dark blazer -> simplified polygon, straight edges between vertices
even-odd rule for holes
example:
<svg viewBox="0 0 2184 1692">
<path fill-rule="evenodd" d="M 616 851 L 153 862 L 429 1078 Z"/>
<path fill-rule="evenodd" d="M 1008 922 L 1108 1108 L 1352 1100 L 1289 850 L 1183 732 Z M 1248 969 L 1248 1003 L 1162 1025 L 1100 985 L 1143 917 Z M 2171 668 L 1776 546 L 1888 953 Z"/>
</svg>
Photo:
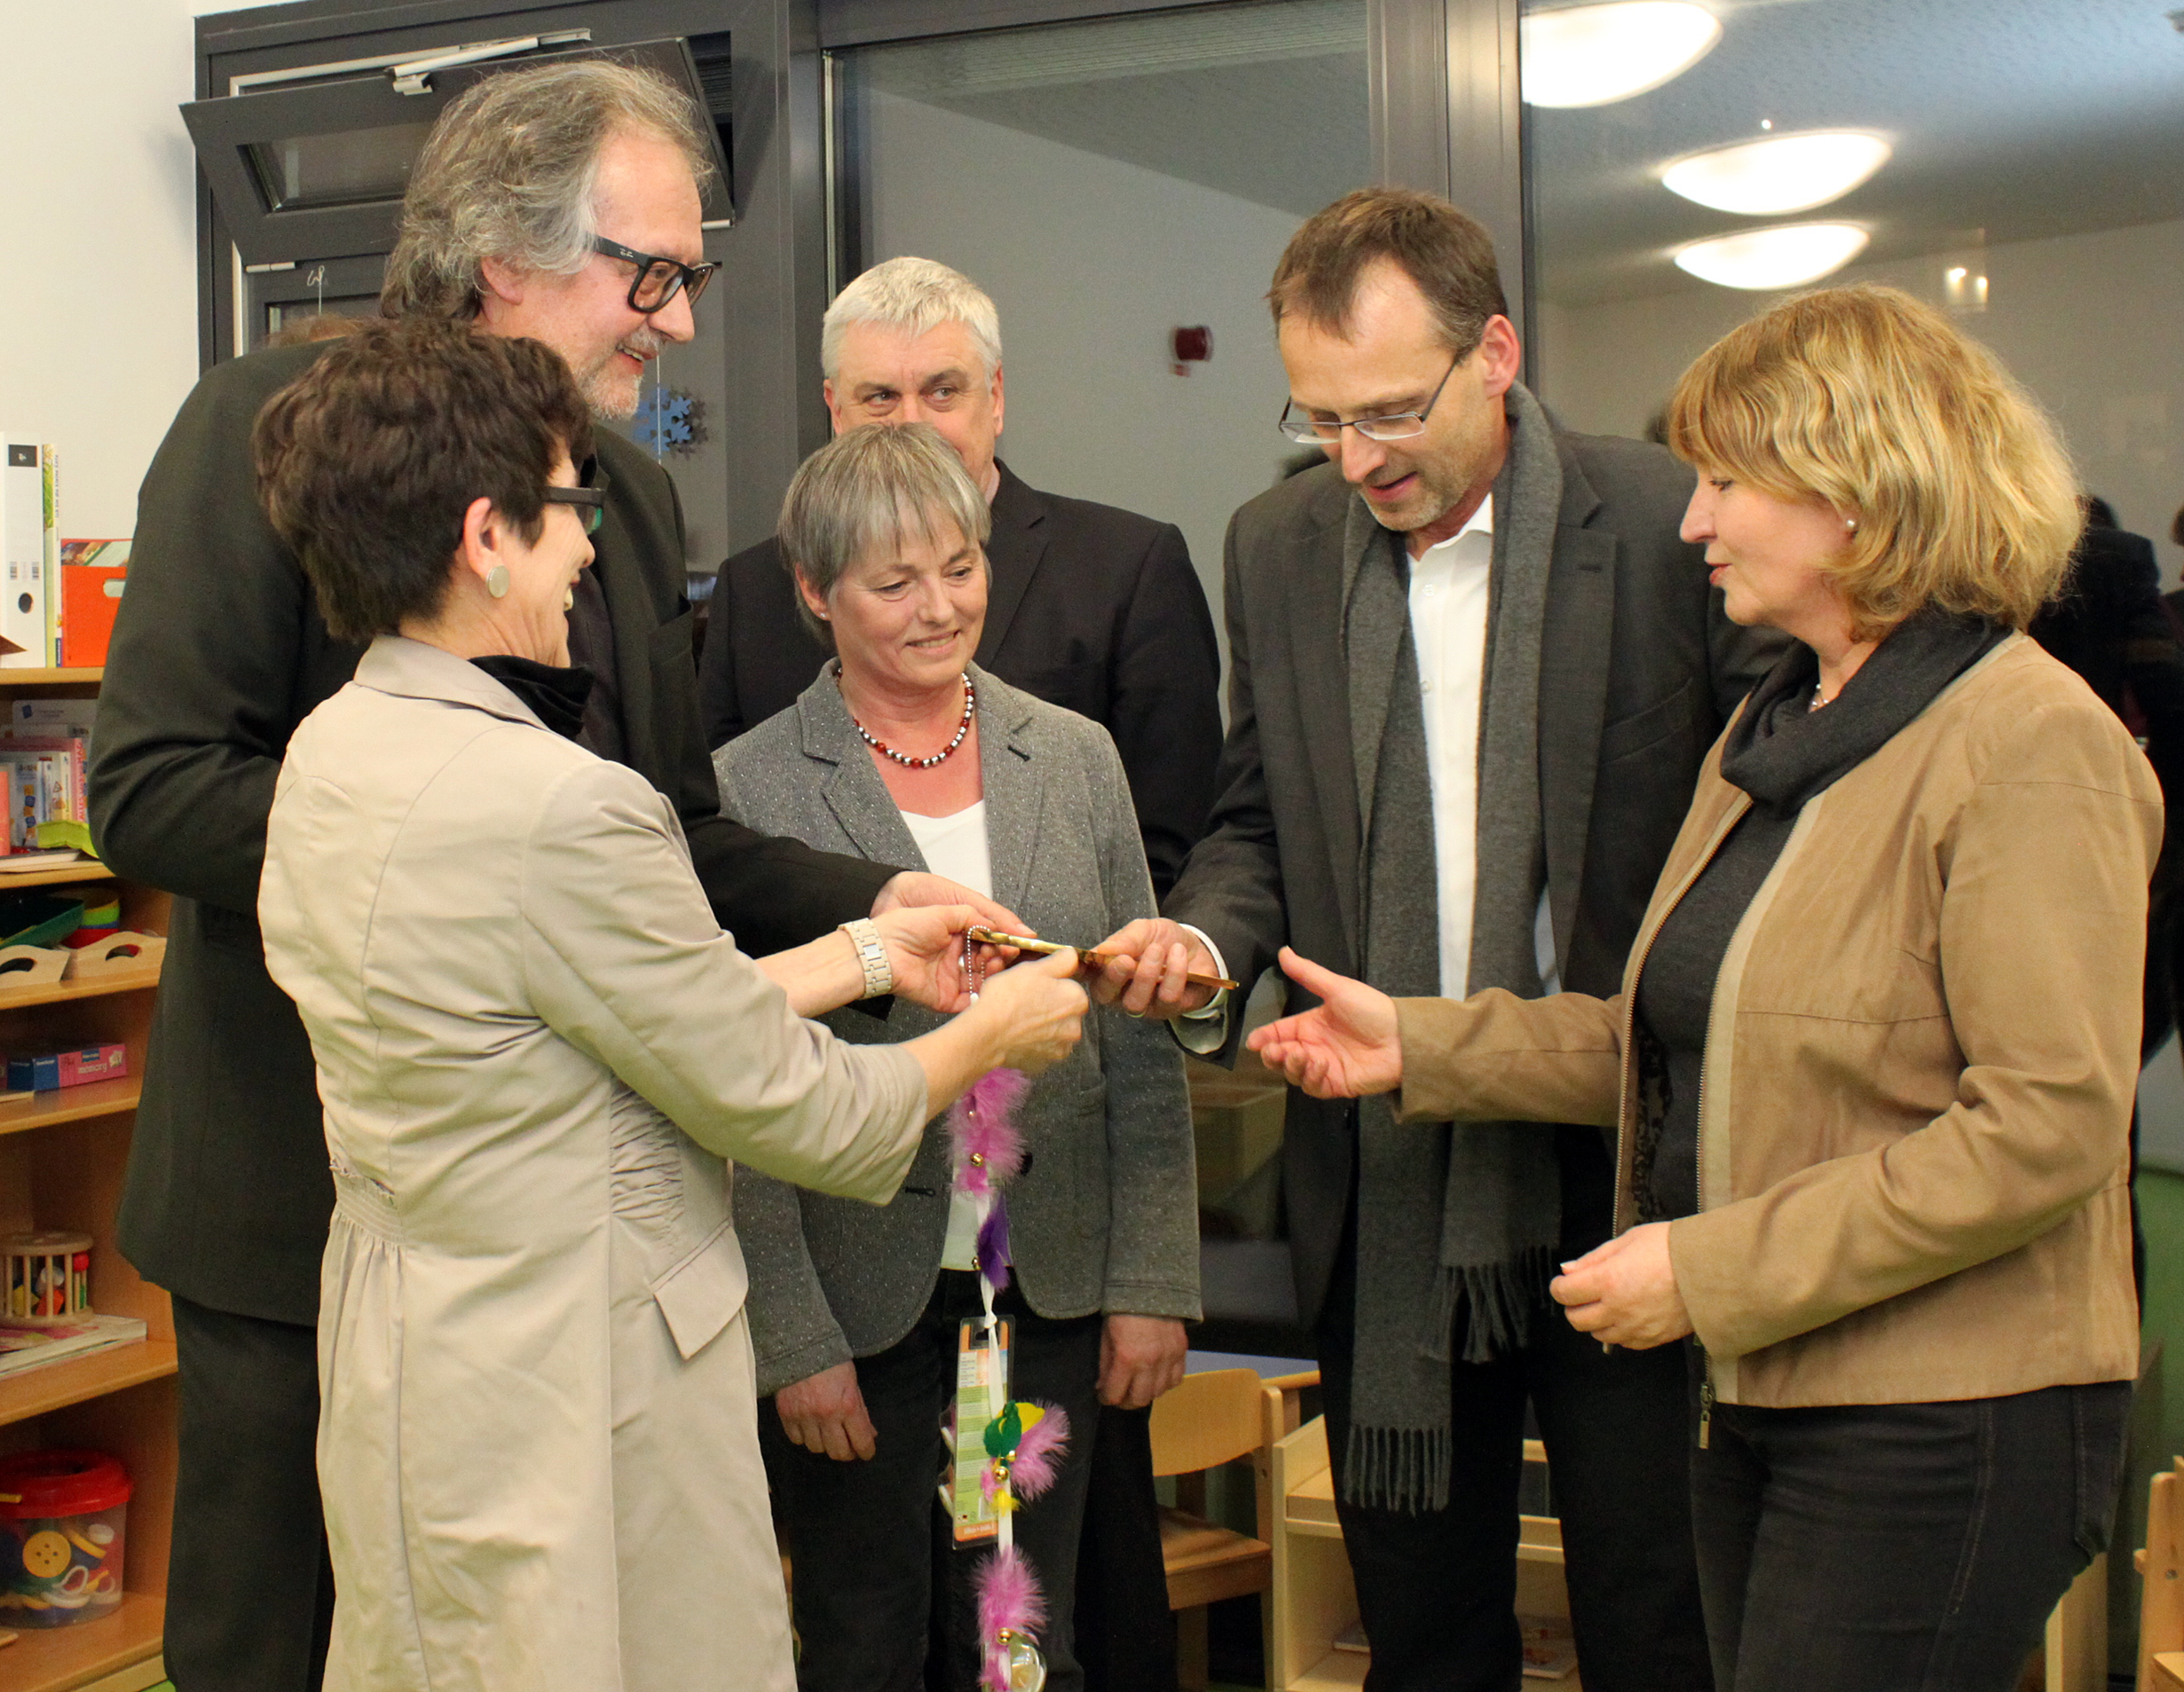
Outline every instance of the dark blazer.
<svg viewBox="0 0 2184 1692">
<path fill-rule="evenodd" d="M 1167 891 L 1203 828 L 1221 737 L 1218 697 L 1220 660 L 1210 614 L 1179 531 L 1125 510 L 1035 491 L 1001 465 L 987 550 L 992 582 L 976 663 L 1012 685 L 1107 727 L 1122 757 L 1156 895 Z M 718 747 L 795 703 L 829 654 L 797 617 L 792 586 L 777 542 L 770 539 L 730 558 L 720 570 L 701 666 L 700 693 L 713 745 Z"/>
<path fill-rule="evenodd" d="M 350 679 L 362 650 L 329 636 L 297 562 L 268 525 L 256 497 L 248 436 L 262 404 L 327 349 L 324 343 L 254 355 L 209 372 L 184 404 L 143 484 L 129 589 L 116 619 L 92 751 L 88 800 L 100 853 L 117 872 L 177 894 L 119 1221 L 121 1248 L 150 1280 L 218 1310 L 297 1324 L 313 1323 L 332 1196 L 311 1050 L 294 1006 L 267 976 L 256 915 L 267 817 L 285 746 L 300 720 Z M 668 478 L 626 438 L 601 430 L 594 479 L 609 492 L 595 561 L 614 630 L 628 762 L 675 804 L 709 900 L 749 953 L 800 941 L 866 911 L 890 869 L 763 838 L 722 817 L 695 696 L 679 506 Z"/>
<path fill-rule="evenodd" d="M 1564 484 L 1550 567 L 1540 682 L 1539 744 L 1547 877 L 1560 979 L 1565 988 L 1607 997 L 1618 990 L 1626 952 L 1691 799 L 1700 763 L 1732 709 L 1779 650 L 1779 636 L 1729 624 L 1696 549 L 1676 539 L 1693 476 L 1660 449 L 1637 442 L 1557 434 Z M 1332 465 L 1305 471 L 1241 508 L 1227 531 L 1225 585 L 1230 658 L 1230 718 L 1211 820 L 1163 913 L 1203 930 L 1220 948 L 1231 973 L 1249 984 L 1271 967 L 1282 943 L 1343 974 L 1357 974 L 1360 833 L 1343 647 L 1342 563 L 1345 519 L 1355 496 Z M 1351 1106 L 1289 1091 L 1283 1173 L 1301 1316 L 1316 1322 L 1345 1218 L 1351 1184 Z M 1231 1015 L 1227 1059 L 1233 1062 L 1242 1017 Z M 1291 1011 L 1317 1002 L 1292 984 Z"/>
</svg>

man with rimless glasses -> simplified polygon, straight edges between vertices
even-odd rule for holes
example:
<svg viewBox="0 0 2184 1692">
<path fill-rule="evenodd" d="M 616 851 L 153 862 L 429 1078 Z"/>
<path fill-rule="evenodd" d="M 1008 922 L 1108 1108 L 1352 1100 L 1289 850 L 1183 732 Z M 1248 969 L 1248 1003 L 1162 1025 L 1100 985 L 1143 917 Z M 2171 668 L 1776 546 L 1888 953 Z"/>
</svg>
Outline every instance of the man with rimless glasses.
<svg viewBox="0 0 2184 1692">
<path fill-rule="evenodd" d="M 311 1051 L 296 1009 L 268 977 L 256 916 L 268 813 L 282 755 L 296 725 L 351 678 L 362 649 L 329 635 L 298 563 L 262 515 L 251 471 L 250 431 L 262 405 L 327 350 L 324 342 L 264 351 L 211 370 L 183 405 L 144 483 L 129 597 L 116 623 L 93 751 L 89 805 L 102 854 L 119 872 L 177 895 L 118 1227 L 121 1247 L 145 1276 L 172 1292 L 178 1354 L 180 1444 L 164 1658 L 178 1692 L 305 1692 L 320 1685 L 332 1601 L 315 1466 L 319 1276 L 334 1198 Z M 382 303 L 387 315 L 471 322 L 484 334 L 537 339 L 563 358 L 597 415 L 630 417 L 646 362 L 693 334 L 690 303 L 714 274 L 700 245 L 701 118 L 663 81 L 602 59 L 488 76 L 444 113 L 414 167 Z M 696 700 L 681 513 L 668 477 L 627 438 L 600 429 L 585 487 L 553 490 L 592 530 L 595 561 L 569 592 L 571 670 L 548 669 L 508 683 L 543 721 L 565 721 L 595 752 L 632 767 L 673 802 L 713 910 L 747 953 L 777 951 L 898 904 L 967 902 L 1013 927 L 1011 913 L 948 883 L 759 836 L 722 818 Z M 730 1668 L 693 1664 L 690 1685 Z"/>
<path fill-rule="evenodd" d="M 1773 649 L 1728 622 L 1696 552 L 1676 536 L 1693 477 L 1658 447 L 1564 432 L 1517 379 L 1521 358 L 1485 230 L 1447 201 L 1404 190 L 1357 192 L 1309 219 L 1283 254 L 1269 295 L 1291 395 L 1280 428 L 1329 458 L 1242 508 L 1230 524 L 1225 568 L 1232 681 L 1230 722 L 1210 827 L 1162 910 L 1101 944 L 1124 954 L 1095 991 L 1132 1011 L 1167 1015 L 1187 1049 L 1234 1061 L 1241 1009 L 1185 986 L 1182 967 L 1251 981 L 1279 962 L 1291 976 L 1290 1011 L 1312 1004 L 1315 964 L 1409 996 L 1617 990 L 1627 951 L 1707 751 Z M 1608 1143 L 1591 1127 L 1397 1122 L 1386 1098 L 1325 1102 L 1289 1091 L 1283 1170 L 1301 1318 L 1316 1326 L 1340 1516 L 1378 1692 L 1518 1692 L 1521 1647 L 1514 1613 L 1519 1471 L 1528 1404 L 1546 1444 L 1582 1676 L 1589 1692 L 1700 1692 L 1711 1684 L 1689 1524 L 1683 1362 L 1661 1351 L 1608 1353 L 1563 1320 L 1547 1282 L 1610 1233 L 1612 1177 Z"/>
</svg>

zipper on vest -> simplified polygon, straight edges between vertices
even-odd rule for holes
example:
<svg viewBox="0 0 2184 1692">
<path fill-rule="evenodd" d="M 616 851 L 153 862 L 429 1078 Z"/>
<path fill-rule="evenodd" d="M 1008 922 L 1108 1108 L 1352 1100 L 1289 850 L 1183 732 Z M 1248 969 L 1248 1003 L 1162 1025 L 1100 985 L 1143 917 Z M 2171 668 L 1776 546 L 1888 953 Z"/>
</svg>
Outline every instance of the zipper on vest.
<svg viewBox="0 0 2184 1692">
<path fill-rule="evenodd" d="M 1699 1350 L 1702 1370 L 1699 1389 L 1699 1406 L 1697 1443 L 1699 1449 L 1705 1450 L 1709 1448 L 1711 1421 L 1715 1398 L 1710 1356 L 1700 1346 Z"/>
</svg>

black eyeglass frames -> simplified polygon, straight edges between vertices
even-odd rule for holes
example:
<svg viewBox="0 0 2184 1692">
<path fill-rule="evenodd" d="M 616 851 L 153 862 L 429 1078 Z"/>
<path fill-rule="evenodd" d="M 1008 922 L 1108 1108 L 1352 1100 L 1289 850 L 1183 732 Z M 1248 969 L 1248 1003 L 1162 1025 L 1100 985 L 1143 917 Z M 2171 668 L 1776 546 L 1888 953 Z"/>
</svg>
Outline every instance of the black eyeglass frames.
<svg viewBox="0 0 2184 1692">
<path fill-rule="evenodd" d="M 591 487 L 564 487 L 549 485 L 542 492 L 545 503 L 566 505 L 580 508 L 586 531 L 587 535 L 596 534 L 603 520 L 604 494 L 603 490 Z"/>
<path fill-rule="evenodd" d="M 720 267 L 718 262 L 706 262 L 692 267 L 668 257 L 644 254 L 605 238 L 595 236 L 590 246 L 597 253 L 637 267 L 627 295 L 631 310 L 649 315 L 665 308 L 679 292 L 685 291 L 693 305 Z"/>
</svg>

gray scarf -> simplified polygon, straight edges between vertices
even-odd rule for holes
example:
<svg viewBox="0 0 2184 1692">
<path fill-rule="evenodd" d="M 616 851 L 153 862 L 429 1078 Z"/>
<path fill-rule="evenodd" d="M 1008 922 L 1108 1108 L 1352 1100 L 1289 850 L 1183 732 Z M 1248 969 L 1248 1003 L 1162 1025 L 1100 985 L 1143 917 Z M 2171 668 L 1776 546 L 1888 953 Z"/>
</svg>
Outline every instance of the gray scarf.
<svg viewBox="0 0 2184 1692">
<path fill-rule="evenodd" d="M 1562 472 L 1546 414 L 1521 386 L 1506 399 L 1512 435 L 1509 459 L 1496 482 L 1487 641 L 1478 759 L 1477 868 L 1468 983 L 1440 981 L 1431 778 L 1408 602 L 1408 558 L 1402 538 L 1383 529 L 1353 495 L 1345 530 L 1344 639 L 1364 845 L 1360 895 L 1363 979 L 1396 997 L 1502 988 L 1530 999 L 1541 994 L 1534 928 L 1544 878 L 1537 736 L 1541 645 Z M 1387 1096 L 1360 1100 L 1353 1421 L 1344 1460 L 1344 1494 L 1362 1505 L 1409 1511 L 1446 1507 L 1450 1462 L 1451 1334 L 1463 1319 L 1464 1361 L 1479 1362 L 1522 1345 L 1541 1305 L 1561 1221 L 1555 1136 L 1534 1123 L 1398 1123 Z"/>
</svg>

